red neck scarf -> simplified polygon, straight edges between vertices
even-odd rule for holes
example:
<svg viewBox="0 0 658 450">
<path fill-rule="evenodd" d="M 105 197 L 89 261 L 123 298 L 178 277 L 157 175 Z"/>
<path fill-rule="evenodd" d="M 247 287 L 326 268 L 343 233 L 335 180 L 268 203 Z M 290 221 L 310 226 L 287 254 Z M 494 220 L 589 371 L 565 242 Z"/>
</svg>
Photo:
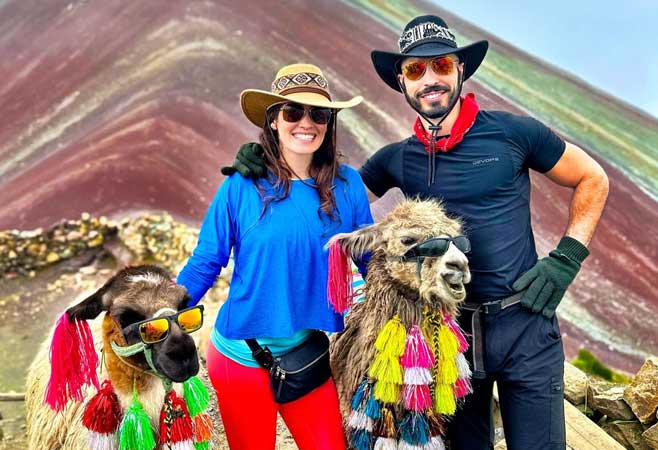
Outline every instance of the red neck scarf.
<svg viewBox="0 0 658 450">
<path fill-rule="evenodd" d="M 435 145 L 432 147 L 432 142 L 435 138 L 425 130 L 419 116 L 413 125 L 415 135 L 425 147 L 426 152 L 431 153 L 448 151 L 461 142 L 464 136 L 470 129 L 474 123 L 479 110 L 479 106 L 473 93 L 468 93 L 465 97 L 461 97 L 461 108 L 458 116 L 451 130 L 449 136 L 435 140 Z"/>
</svg>

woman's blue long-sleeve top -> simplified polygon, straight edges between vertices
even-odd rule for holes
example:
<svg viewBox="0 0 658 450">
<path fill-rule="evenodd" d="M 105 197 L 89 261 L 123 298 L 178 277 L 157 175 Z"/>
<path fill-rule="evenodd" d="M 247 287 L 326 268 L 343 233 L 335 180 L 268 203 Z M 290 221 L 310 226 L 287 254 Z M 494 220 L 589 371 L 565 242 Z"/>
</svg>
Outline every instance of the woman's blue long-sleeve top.
<svg viewBox="0 0 658 450">
<path fill-rule="evenodd" d="M 324 247 L 331 236 L 341 232 L 349 232 L 373 223 L 366 192 L 358 172 L 342 164 L 333 185 L 338 219 L 332 221 L 323 213 L 319 215 L 320 201 L 316 189 L 309 185 L 313 180 L 292 180 L 289 195 L 283 201 L 271 202 L 263 215 L 263 202 L 252 180 L 235 174 L 225 179 L 210 205 L 201 228 L 197 247 L 177 278 L 178 283 L 186 287 L 192 298 L 190 305 L 196 304 L 213 284 L 222 267 L 226 266 L 232 249 L 234 257 L 234 270 L 227 300 L 220 310 L 215 326 L 220 335 L 230 339 L 240 339 L 262 337 L 287 337 L 303 329 L 316 329 L 340 332 L 343 328 L 342 316 L 333 312 L 327 301 L 328 252 Z"/>
</svg>

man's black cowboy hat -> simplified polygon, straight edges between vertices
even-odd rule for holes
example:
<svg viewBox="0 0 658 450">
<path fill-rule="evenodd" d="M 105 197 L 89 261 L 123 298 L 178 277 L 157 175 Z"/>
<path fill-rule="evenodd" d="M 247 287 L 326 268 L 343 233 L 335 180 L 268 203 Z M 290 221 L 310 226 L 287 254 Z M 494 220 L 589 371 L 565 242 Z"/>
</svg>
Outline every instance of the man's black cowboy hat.
<svg viewBox="0 0 658 450">
<path fill-rule="evenodd" d="M 407 57 L 433 57 L 456 53 L 464 64 L 463 80 L 468 79 L 476 70 L 484 58 L 488 48 L 488 40 L 479 41 L 464 47 L 458 47 L 454 36 L 443 19 L 433 15 L 423 15 L 415 18 L 407 24 L 399 40 L 400 53 L 387 52 L 374 50 L 371 54 L 371 59 L 378 74 L 385 83 L 396 91 L 401 92 L 397 77 L 400 72 L 400 62 Z"/>
</svg>

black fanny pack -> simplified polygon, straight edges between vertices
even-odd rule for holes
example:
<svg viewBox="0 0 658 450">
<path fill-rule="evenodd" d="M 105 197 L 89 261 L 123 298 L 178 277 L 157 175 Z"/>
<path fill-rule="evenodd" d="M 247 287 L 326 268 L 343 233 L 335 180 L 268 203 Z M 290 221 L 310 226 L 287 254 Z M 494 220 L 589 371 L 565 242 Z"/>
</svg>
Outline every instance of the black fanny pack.
<svg viewBox="0 0 658 450">
<path fill-rule="evenodd" d="M 320 331 L 313 331 L 307 340 L 284 355 L 275 358 L 267 347 L 261 347 L 255 339 L 245 339 L 255 360 L 270 373 L 270 382 L 276 403 L 285 403 L 293 401 L 305 395 L 323 384 L 330 378 L 331 374 L 329 355 L 329 341 L 327 335 Z"/>
</svg>

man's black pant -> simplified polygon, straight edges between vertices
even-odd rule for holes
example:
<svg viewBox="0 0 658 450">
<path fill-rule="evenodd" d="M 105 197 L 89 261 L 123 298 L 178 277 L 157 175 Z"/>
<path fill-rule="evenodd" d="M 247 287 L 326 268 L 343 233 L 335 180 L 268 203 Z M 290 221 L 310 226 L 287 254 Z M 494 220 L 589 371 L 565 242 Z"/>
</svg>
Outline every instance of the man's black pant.
<svg viewBox="0 0 658 450">
<path fill-rule="evenodd" d="M 501 411 L 508 450 L 562 450 L 566 449 L 563 398 L 564 355 L 560 332 L 556 317 L 550 320 L 539 314 L 532 313 L 517 303 L 495 314 L 483 315 L 484 357 L 486 378 L 473 381 L 474 393 L 468 396 L 449 425 L 448 434 L 452 450 L 487 450 L 493 448 L 492 383 L 497 382 Z M 471 311 L 461 311 L 460 323 L 466 333 L 471 334 Z M 472 361 L 470 353 L 467 358 Z"/>
</svg>

